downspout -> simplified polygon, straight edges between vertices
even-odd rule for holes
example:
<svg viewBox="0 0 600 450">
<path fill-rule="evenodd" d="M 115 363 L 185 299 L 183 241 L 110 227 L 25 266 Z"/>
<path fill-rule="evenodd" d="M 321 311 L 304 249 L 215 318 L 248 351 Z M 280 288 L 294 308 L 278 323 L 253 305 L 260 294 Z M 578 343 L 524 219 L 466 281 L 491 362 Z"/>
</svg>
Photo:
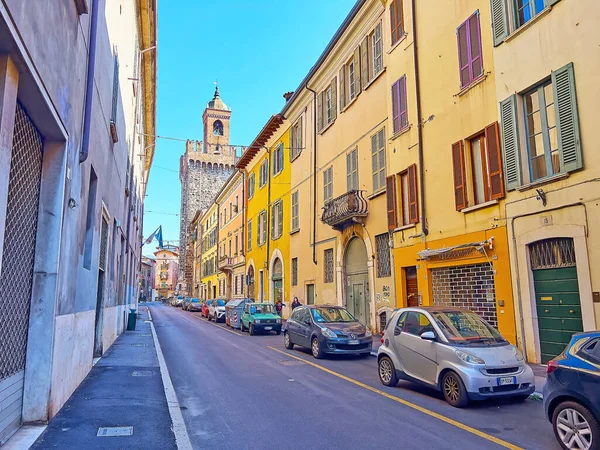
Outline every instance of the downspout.
<svg viewBox="0 0 600 450">
<path fill-rule="evenodd" d="M 420 89 L 419 66 L 417 46 L 416 13 L 416 1 L 412 0 L 413 53 L 416 99 L 417 130 L 418 134 L 418 151 L 419 173 L 419 180 L 421 191 L 421 215 L 420 219 L 422 226 L 422 233 L 423 237 L 427 236 L 429 232 L 427 224 L 426 209 L 425 194 L 424 173 L 423 138 L 421 116 L 421 100 Z"/>
<path fill-rule="evenodd" d="M 90 31 L 88 57 L 88 66 L 86 84 L 86 93 L 84 109 L 84 124 L 82 140 L 82 146 L 79 161 L 81 164 L 88 159 L 90 135 L 93 93 L 95 66 L 96 44 L 97 38 L 98 12 L 99 0 L 92 0 L 91 24 Z"/>
<path fill-rule="evenodd" d="M 266 245 L 266 259 L 265 264 L 263 267 L 263 273 L 269 275 L 270 272 L 269 267 L 270 244 L 271 236 L 270 230 L 271 216 L 271 169 L 272 171 L 270 156 L 270 148 L 264 146 L 267 152 L 267 157 L 268 165 L 267 163 L 268 173 L 268 196 L 266 216 L 267 217 L 266 230 Z M 261 293 L 263 296 L 262 301 L 265 301 L 264 296 L 265 278 L 263 274 L 263 291 Z M 269 296 L 273 295 L 270 291 Z M 266 281 L 268 282 L 268 277 Z"/>
<path fill-rule="evenodd" d="M 313 164 L 313 241 L 312 245 L 313 249 L 313 263 L 317 266 L 316 246 L 317 204 L 316 192 L 317 188 L 317 114 L 317 92 L 306 85 L 307 90 L 313 93 Z"/>
</svg>

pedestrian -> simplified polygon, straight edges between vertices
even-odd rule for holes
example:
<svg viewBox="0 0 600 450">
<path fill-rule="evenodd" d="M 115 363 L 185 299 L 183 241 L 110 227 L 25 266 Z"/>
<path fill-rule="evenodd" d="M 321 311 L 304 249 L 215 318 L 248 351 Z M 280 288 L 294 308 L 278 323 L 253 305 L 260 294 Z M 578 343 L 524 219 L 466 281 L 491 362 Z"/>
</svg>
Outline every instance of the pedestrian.
<svg viewBox="0 0 600 450">
<path fill-rule="evenodd" d="M 292 305 L 292 310 L 293 310 L 299 306 L 301 306 L 301 304 L 298 299 L 299 298 L 295 297 L 294 298 Z"/>
<path fill-rule="evenodd" d="M 282 314 L 282 308 L 286 306 L 285 305 L 281 300 L 282 299 L 278 299 L 275 305 L 276 307 L 277 314 L 281 316 Z"/>
</svg>

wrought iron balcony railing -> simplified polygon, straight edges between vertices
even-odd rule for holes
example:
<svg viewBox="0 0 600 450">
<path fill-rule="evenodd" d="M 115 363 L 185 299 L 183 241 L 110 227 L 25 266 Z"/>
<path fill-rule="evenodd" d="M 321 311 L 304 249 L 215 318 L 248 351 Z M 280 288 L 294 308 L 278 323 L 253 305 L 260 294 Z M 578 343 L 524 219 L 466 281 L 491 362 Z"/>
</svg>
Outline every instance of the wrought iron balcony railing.
<svg viewBox="0 0 600 450">
<path fill-rule="evenodd" d="M 340 230 L 353 223 L 363 223 L 364 218 L 368 216 L 368 202 L 363 195 L 364 191 L 356 190 L 351 190 L 340 196 L 330 200 L 324 205 L 321 221 L 329 225 L 336 230 Z"/>
</svg>

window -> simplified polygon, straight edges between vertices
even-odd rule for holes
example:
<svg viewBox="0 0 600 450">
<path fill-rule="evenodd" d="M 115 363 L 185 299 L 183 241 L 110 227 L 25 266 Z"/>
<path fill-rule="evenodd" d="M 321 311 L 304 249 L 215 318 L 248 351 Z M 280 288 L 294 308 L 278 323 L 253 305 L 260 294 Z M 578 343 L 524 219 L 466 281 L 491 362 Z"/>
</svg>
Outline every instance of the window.
<svg viewBox="0 0 600 450">
<path fill-rule="evenodd" d="M 298 203 L 299 196 L 299 192 L 297 191 L 291 194 L 291 217 L 292 215 L 291 224 L 291 230 L 294 231 L 299 229 L 299 201 Z"/>
<path fill-rule="evenodd" d="M 391 276 L 391 260 L 390 256 L 389 235 L 386 233 L 375 236 L 376 244 L 377 270 L 377 277 L 380 278 L 387 277 Z"/>
<path fill-rule="evenodd" d="M 414 164 L 396 176 L 389 176 L 386 181 L 388 218 L 388 229 L 393 230 L 399 224 L 403 226 L 414 224 L 418 222 L 417 186 L 416 165 Z M 396 194 L 396 182 L 399 182 L 399 195 Z"/>
<path fill-rule="evenodd" d="M 271 231 L 272 239 L 277 239 L 282 236 L 283 226 L 283 204 L 281 199 L 273 204 L 271 214 Z"/>
<path fill-rule="evenodd" d="M 325 91 L 326 105 L 326 117 L 327 123 L 330 123 L 333 119 L 333 90 L 331 86 Z"/>
<path fill-rule="evenodd" d="M 525 184 L 561 173 L 566 173 L 581 169 L 583 165 L 573 64 L 571 63 L 551 73 L 550 81 L 544 81 L 534 88 L 520 95 L 513 95 L 500 103 L 500 108 L 502 135 L 502 149 L 504 160 L 506 190 L 513 190 Z M 523 130 L 527 151 L 522 155 L 520 148 L 521 141 L 517 130 Z M 520 104 L 524 110 L 525 123 L 518 124 L 517 108 Z"/>
<path fill-rule="evenodd" d="M 291 263 L 291 286 L 297 286 L 298 282 L 298 258 L 292 258 Z"/>
<path fill-rule="evenodd" d="M 266 211 L 262 211 L 259 215 L 258 219 L 258 223 L 257 242 L 259 246 L 264 244 L 266 241 L 267 222 L 267 218 Z"/>
<path fill-rule="evenodd" d="M 283 170 L 284 158 L 283 159 L 284 151 L 284 147 L 282 142 L 276 148 L 272 154 L 272 158 L 273 176 L 277 175 Z"/>
<path fill-rule="evenodd" d="M 333 197 L 333 174 L 332 167 L 329 167 L 323 171 L 324 187 L 324 200 L 325 202 L 329 200 Z"/>
<path fill-rule="evenodd" d="M 529 21 L 545 9 L 559 2 L 561 0 L 491 0 L 491 9 L 492 25 L 494 45 L 498 46 L 509 36 L 510 32 L 519 28 Z"/>
<path fill-rule="evenodd" d="M 542 11 L 545 7 L 544 0 L 515 0 L 515 28 L 518 28 L 530 20 L 536 15 Z"/>
<path fill-rule="evenodd" d="M 291 140 L 290 161 L 292 161 L 299 156 L 303 149 L 303 119 L 301 116 L 296 123 L 292 126 L 291 131 Z"/>
<path fill-rule="evenodd" d="M 373 189 L 373 193 L 385 187 L 386 174 L 385 165 L 385 129 L 383 129 L 371 137 L 372 155 L 372 167 Z"/>
<path fill-rule="evenodd" d="M 235 251 L 234 255 L 237 255 L 239 251 L 239 247 L 238 236 L 236 233 L 235 238 Z"/>
<path fill-rule="evenodd" d="M 334 276 L 333 253 L 333 249 L 324 249 L 324 283 L 332 283 L 334 280 Z"/>
<path fill-rule="evenodd" d="M 353 100 L 356 96 L 356 87 L 355 68 L 355 64 L 354 59 L 347 65 L 347 69 L 348 91 L 348 96 L 349 100 Z"/>
<path fill-rule="evenodd" d="M 347 167 L 347 191 L 358 190 L 358 168 L 357 170 L 358 162 L 358 149 L 356 148 L 346 155 Z"/>
<path fill-rule="evenodd" d="M 400 175 L 401 208 L 401 218 L 403 226 L 409 224 L 409 187 L 408 172 L 405 172 Z"/>
<path fill-rule="evenodd" d="M 404 34 L 403 21 L 402 0 L 393 0 L 390 6 L 391 28 L 391 44 L 394 45 L 402 38 Z"/>
<path fill-rule="evenodd" d="M 224 129 L 223 124 L 220 120 L 216 120 L 213 124 L 213 135 L 218 136 L 223 136 L 224 132 Z"/>
<path fill-rule="evenodd" d="M 478 10 L 462 24 L 457 28 L 458 53 L 461 89 L 466 87 L 483 75 L 482 51 L 479 12 Z"/>
<path fill-rule="evenodd" d="M 429 320 L 424 314 L 416 312 L 409 311 L 406 316 L 403 331 L 410 334 L 414 335 L 419 336 L 423 333 L 429 331 L 433 331 L 432 325 Z"/>
<path fill-rule="evenodd" d="M 381 24 L 378 24 L 375 28 L 373 32 L 370 37 L 371 44 L 372 66 L 372 70 L 373 78 L 380 73 L 383 69 L 383 46 L 381 32 Z"/>
<path fill-rule="evenodd" d="M 393 128 L 393 133 L 395 134 L 405 130 L 408 126 L 407 98 L 406 87 L 406 75 L 404 75 L 392 85 L 392 106 Z"/>
<path fill-rule="evenodd" d="M 119 84 L 119 60 L 118 55 L 115 48 L 114 62 L 113 73 L 113 82 L 112 103 L 111 107 L 110 130 L 112 139 L 114 143 L 118 142 L 118 136 L 116 126 L 117 122 L 118 108 Z"/>
<path fill-rule="evenodd" d="M 317 96 L 317 130 L 320 132 L 334 121 L 337 116 L 337 110 L 336 106 L 337 100 L 337 77 L 334 77 L 330 84 Z"/>
<path fill-rule="evenodd" d="M 262 163 L 260 167 L 259 182 L 259 188 L 262 188 L 268 181 L 269 176 L 268 165 L 268 159 L 265 159 Z"/>
<path fill-rule="evenodd" d="M 253 173 L 248 177 L 247 188 L 247 198 L 250 199 L 252 198 L 254 194 L 255 182 L 255 174 Z"/>
</svg>

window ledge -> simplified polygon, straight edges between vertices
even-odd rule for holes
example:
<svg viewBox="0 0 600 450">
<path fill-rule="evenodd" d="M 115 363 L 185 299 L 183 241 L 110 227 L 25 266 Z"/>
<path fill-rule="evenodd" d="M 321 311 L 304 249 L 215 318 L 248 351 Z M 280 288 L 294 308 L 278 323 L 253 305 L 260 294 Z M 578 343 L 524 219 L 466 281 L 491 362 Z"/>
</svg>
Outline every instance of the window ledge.
<svg viewBox="0 0 600 450">
<path fill-rule="evenodd" d="M 382 195 L 387 192 L 385 188 L 382 189 L 380 189 L 377 191 L 368 196 L 367 197 L 368 200 L 370 200 L 377 197 Z"/>
<path fill-rule="evenodd" d="M 358 94 L 356 94 L 354 98 L 347 103 L 341 111 L 341 113 L 344 113 L 352 104 L 356 102 L 358 98 Z"/>
<path fill-rule="evenodd" d="M 406 38 L 408 34 L 405 31 L 403 34 L 397 42 L 391 46 L 389 50 L 388 49 L 387 54 L 390 54 L 395 48 L 399 46 L 399 44 L 403 42 Z"/>
<path fill-rule="evenodd" d="M 367 83 L 362 88 L 363 91 L 366 91 L 374 82 L 378 80 L 378 78 L 382 76 L 382 74 L 386 72 L 386 67 L 382 67 L 384 68 L 377 74 Z"/>
<path fill-rule="evenodd" d="M 539 20 L 546 15 L 552 10 L 552 6 L 548 6 L 535 16 L 523 25 L 515 30 L 505 38 L 504 42 L 509 42 L 526 30 Z"/>
<path fill-rule="evenodd" d="M 473 81 L 467 86 L 461 89 L 458 93 L 453 96 L 455 97 L 462 97 L 472 89 L 478 85 L 482 83 L 487 79 L 488 75 L 489 74 L 485 73 L 484 74 L 475 80 Z"/>
<path fill-rule="evenodd" d="M 302 152 L 302 150 L 301 150 L 292 158 L 290 158 L 290 163 L 296 160 L 297 159 L 298 159 Z"/>
<path fill-rule="evenodd" d="M 397 139 L 397 138 L 406 133 L 412 128 L 412 124 L 409 124 L 408 126 L 401 130 L 396 133 L 389 138 L 390 141 Z"/>
<path fill-rule="evenodd" d="M 496 199 L 479 204 L 464 208 L 460 210 L 460 212 L 465 213 L 466 213 L 485 208 L 494 205 L 496 205 L 500 202 Z"/>
<path fill-rule="evenodd" d="M 517 188 L 518 191 L 521 192 L 538 187 L 539 186 L 547 184 L 564 179 L 568 178 L 570 174 L 566 172 L 565 173 L 561 173 L 554 175 L 550 177 L 544 178 L 525 185 L 523 185 Z"/>
<path fill-rule="evenodd" d="M 323 134 L 334 124 L 336 119 L 333 119 L 333 120 L 321 129 L 318 133 L 318 134 L 322 135 Z"/>
<path fill-rule="evenodd" d="M 416 228 L 416 224 L 410 224 L 406 225 L 400 226 L 394 229 L 393 231 L 396 232 L 407 230 L 409 229 Z"/>
<path fill-rule="evenodd" d="M 292 230 L 288 233 L 291 235 L 298 233 L 301 230 L 298 228 L 293 230 Z"/>
</svg>

